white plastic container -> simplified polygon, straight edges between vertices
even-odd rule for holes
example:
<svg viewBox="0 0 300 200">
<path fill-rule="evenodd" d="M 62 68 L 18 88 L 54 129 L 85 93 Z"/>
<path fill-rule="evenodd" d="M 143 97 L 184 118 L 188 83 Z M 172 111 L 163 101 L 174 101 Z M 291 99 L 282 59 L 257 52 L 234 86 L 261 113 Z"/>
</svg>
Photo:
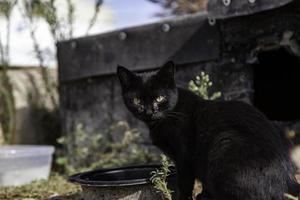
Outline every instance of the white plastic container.
<svg viewBox="0 0 300 200">
<path fill-rule="evenodd" d="M 17 186 L 29 183 L 35 180 L 48 179 L 51 167 L 52 155 L 54 151 L 54 146 L 23 145 L 10 145 L 8 146 L 0 146 L 0 186 Z"/>
</svg>

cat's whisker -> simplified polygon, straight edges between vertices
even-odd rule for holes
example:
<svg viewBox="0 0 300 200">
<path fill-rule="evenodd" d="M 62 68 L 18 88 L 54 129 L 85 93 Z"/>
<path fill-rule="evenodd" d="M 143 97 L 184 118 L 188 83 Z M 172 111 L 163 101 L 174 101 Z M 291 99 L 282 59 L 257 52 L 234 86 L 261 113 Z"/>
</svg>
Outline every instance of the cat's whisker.
<svg viewBox="0 0 300 200">
<path fill-rule="evenodd" d="M 177 114 L 176 115 L 186 116 L 186 114 L 179 112 L 171 111 L 167 113 Z"/>
<path fill-rule="evenodd" d="M 167 114 L 166 112 L 166 117 L 169 117 L 179 121 L 183 121 L 185 117 L 185 115 L 180 113 L 172 112 L 168 112 Z"/>
<path fill-rule="evenodd" d="M 169 112 L 168 111 L 167 116 L 177 118 L 175 119 L 179 119 L 184 120 L 187 116 L 185 114 L 178 112 Z"/>
</svg>

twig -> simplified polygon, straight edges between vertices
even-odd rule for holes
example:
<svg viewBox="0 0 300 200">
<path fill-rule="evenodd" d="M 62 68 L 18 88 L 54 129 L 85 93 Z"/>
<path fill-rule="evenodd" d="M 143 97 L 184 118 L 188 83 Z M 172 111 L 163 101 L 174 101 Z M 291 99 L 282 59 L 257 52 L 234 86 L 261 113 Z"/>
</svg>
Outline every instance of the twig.
<svg viewBox="0 0 300 200">
<path fill-rule="evenodd" d="M 69 38 L 72 38 L 73 36 L 73 30 L 74 16 L 74 12 L 75 8 L 73 3 L 72 0 L 65 0 L 67 1 L 68 9 L 68 17 L 69 33 Z"/>
<path fill-rule="evenodd" d="M 88 27 L 86 33 L 87 36 L 89 32 L 95 24 L 100 10 L 100 8 L 103 2 L 102 0 L 96 0 L 95 6 L 94 13 L 91 19 Z"/>
</svg>

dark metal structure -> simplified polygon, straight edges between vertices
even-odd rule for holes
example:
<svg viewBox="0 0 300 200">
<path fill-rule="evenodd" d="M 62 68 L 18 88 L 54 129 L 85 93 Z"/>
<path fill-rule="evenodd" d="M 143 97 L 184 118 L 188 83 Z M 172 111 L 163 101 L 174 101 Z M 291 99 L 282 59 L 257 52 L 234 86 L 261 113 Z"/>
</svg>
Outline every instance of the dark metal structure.
<svg viewBox="0 0 300 200">
<path fill-rule="evenodd" d="M 285 80 L 289 80 L 293 89 L 299 89 L 299 82 L 293 78 L 288 78 L 294 74 L 300 75 L 300 49 L 299 45 L 300 37 L 300 2 L 295 0 L 209 0 L 207 13 L 200 13 L 186 16 L 182 16 L 149 25 L 124 29 L 108 33 L 61 42 L 57 44 L 58 49 L 60 96 L 64 132 L 72 133 L 76 124 L 80 123 L 84 124 L 86 132 L 92 134 L 108 127 L 111 123 L 121 120 L 127 120 L 132 126 L 137 127 L 144 133 L 146 144 L 148 134 L 141 123 L 135 120 L 123 105 L 118 81 L 115 74 L 116 68 L 118 64 L 128 67 L 133 70 L 140 71 L 150 70 L 159 67 L 169 60 L 174 60 L 177 65 L 177 82 L 186 87 L 188 82 L 202 71 L 207 71 L 213 78 L 215 89 L 223 93 L 223 98 L 227 100 L 236 99 L 259 105 L 263 112 L 264 107 L 259 104 L 265 94 L 275 101 L 270 95 L 274 95 L 275 91 L 269 89 L 263 86 L 277 81 L 272 78 L 272 69 L 262 66 L 265 58 L 268 64 L 274 59 L 280 58 L 280 51 L 287 52 L 282 59 L 290 66 L 280 66 L 282 70 L 287 72 L 287 77 L 279 81 L 285 84 Z M 300 118 L 300 104 L 288 105 L 290 110 L 294 113 L 293 117 L 288 116 L 283 119 L 272 116 L 272 110 L 280 105 L 284 107 L 284 102 L 277 102 L 273 104 L 271 100 L 270 105 L 271 114 L 266 113 L 272 120 L 285 121 L 292 126 L 296 127 Z M 261 69 L 268 70 L 269 74 L 257 80 L 260 85 L 256 87 L 256 73 L 260 73 Z M 260 89 L 260 96 L 256 97 L 256 89 Z M 294 100 L 300 102 L 299 98 L 293 95 Z"/>
</svg>

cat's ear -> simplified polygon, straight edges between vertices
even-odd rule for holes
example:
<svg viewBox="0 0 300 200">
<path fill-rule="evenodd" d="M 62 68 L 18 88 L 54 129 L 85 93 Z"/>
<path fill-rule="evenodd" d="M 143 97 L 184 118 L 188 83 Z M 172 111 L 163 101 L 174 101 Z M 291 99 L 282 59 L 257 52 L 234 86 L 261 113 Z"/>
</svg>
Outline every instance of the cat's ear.
<svg viewBox="0 0 300 200">
<path fill-rule="evenodd" d="M 128 90 L 130 86 L 131 86 L 133 81 L 136 79 L 136 75 L 130 71 L 126 68 L 122 66 L 118 66 L 117 70 L 117 74 L 119 78 L 123 91 L 126 90 Z"/>
<path fill-rule="evenodd" d="M 161 83 L 168 87 L 176 86 L 175 85 L 175 66 L 173 62 L 171 61 L 169 61 L 159 70 L 157 76 Z"/>
<path fill-rule="evenodd" d="M 169 62 L 165 63 L 163 67 L 159 70 L 159 74 L 161 74 L 165 77 L 172 78 L 174 79 L 175 71 L 175 65 L 173 61 L 167 61 Z"/>
</svg>

